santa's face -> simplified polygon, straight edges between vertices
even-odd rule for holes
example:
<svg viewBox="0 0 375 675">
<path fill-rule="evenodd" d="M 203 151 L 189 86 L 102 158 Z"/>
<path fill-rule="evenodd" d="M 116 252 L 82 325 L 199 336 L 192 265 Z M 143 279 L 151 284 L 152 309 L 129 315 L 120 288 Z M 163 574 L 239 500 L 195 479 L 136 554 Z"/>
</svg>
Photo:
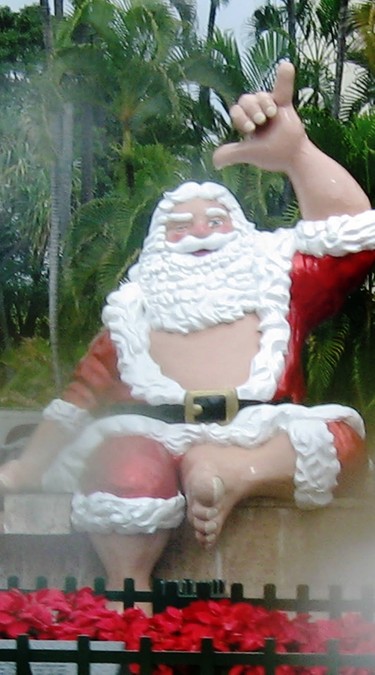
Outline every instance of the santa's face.
<svg viewBox="0 0 375 675">
<path fill-rule="evenodd" d="M 248 222 L 235 199 L 224 187 L 209 183 L 202 184 L 186 183 L 172 193 L 166 193 L 153 214 L 149 232 L 138 262 L 129 272 L 130 281 L 137 282 L 144 296 L 145 313 L 153 329 L 187 333 L 223 322 L 227 323 L 242 318 L 246 313 L 254 310 L 254 298 L 257 293 L 257 285 L 254 276 L 254 225 Z"/>
<path fill-rule="evenodd" d="M 219 235 L 226 235 L 234 230 L 233 224 L 229 213 L 225 206 L 214 200 L 209 200 L 201 198 L 194 198 L 187 202 L 175 205 L 173 210 L 169 213 L 165 228 L 165 236 L 168 248 L 178 253 L 188 253 L 198 256 L 202 256 L 222 247 L 229 238 Z"/>
</svg>

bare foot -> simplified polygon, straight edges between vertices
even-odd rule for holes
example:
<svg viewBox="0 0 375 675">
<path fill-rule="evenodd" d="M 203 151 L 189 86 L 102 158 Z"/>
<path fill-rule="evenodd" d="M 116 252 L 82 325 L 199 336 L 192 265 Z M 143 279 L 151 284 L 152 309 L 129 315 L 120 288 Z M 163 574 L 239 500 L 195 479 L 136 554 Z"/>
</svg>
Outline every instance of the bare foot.
<svg viewBox="0 0 375 675">
<path fill-rule="evenodd" d="M 291 498 L 293 494 L 293 481 L 295 466 L 295 452 L 286 434 L 280 433 L 267 442 L 254 448 L 246 449 L 239 446 L 218 446 L 209 444 L 192 447 L 186 454 L 181 463 L 181 477 L 183 489 L 187 500 L 187 516 L 195 531 L 195 538 L 206 548 L 212 548 L 216 543 L 229 513 L 236 504 L 246 498 L 262 496 L 266 497 Z"/>
<path fill-rule="evenodd" d="M 212 548 L 217 541 L 228 514 L 236 503 L 247 496 L 249 487 L 246 481 L 238 479 L 238 471 L 223 471 L 223 452 L 228 457 L 230 452 L 233 448 L 224 448 L 210 445 L 192 447 L 183 459 L 181 467 L 182 482 L 188 505 L 187 516 L 195 531 L 195 538 L 206 548 Z M 249 462 L 248 451 L 236 447 L 237 460 L 242 459 L 248 466 Z"/>
<path fill-rule="evenodd" d="M 12 460 L 0 466 L 0 494 L 6 494 L 21 491 L 24 484 L 24 479 L 22 469 L 19 460 Z"/>
</svg>

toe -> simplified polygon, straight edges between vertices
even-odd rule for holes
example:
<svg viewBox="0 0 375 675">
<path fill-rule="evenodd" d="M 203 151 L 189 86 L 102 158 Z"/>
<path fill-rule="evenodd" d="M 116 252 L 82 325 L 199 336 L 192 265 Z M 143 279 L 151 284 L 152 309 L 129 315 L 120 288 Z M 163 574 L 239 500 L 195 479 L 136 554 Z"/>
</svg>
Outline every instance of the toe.
<svg viewBox="0 0 375 675">
<path fill-rule="evenodd" d="M 214 507 L 205 507 L 198 503 L 194 503 L 191 509 L 192 516 L 199 519 L 208 521 L 213 519 L 217 516 L 219 512 L 218 508 Z"/>
<path fill-rule="evenodd" d="M 216 522 L 211 520 L 212 521 L 203 521 L 196 518 L 194 518 L 193 522 L 193 526 L 196 532 L 198 532 L 202 534 L 209 535 L 216 532 L 218 528 L 218 526 Z"/>
<path fill-rule="evenodd" d="M 216 543 L 217 539 L 217 535 L 213 533 L 211 534 L 205 535 L 201 533 L 196 531 L 195 533 L 195 537 L 198 542 L 205 548 L 208 549 L 213 547 Z"/>
</svg>

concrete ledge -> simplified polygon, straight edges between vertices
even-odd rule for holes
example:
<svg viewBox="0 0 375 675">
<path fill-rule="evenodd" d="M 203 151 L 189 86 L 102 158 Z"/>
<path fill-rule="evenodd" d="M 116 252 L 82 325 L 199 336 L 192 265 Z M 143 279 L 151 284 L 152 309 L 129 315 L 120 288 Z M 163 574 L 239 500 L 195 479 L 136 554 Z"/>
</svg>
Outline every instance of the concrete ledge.
<svg viewBox="0 0 375 675">
<path fill-rule="evenodd" d="M 309 584 L 312 597 L 326 597 L 328 586 L 340 583 L 348 597 L 357 597 L 364 585 L 374 586 L 375 552 L 375 488 L 371 485 L 363 489 L 358 498 L 337 498 L 328 508 L 312 511 L 301 511 L 293 504 L 272 500 L 261 499 L 244 502 L 233 511 L 227 522 L 217 547 L 209 552 L 203 550 L 196 541 L 190 526 L 186 522 L 171 535 L 170 543 L 155 571 L 156 576 L 166 579 L 191 578 L 197 580 L 221 579 L 229 583 L 242 582 L 247 596 L 261 596 L 264 583 L 275 583 L 280 595 L 294 597 L 297 584 Z M 67 576 L 74 576 L 80 586 L 92 585 L 95 577 L 104 575 L 104 571 L 91 546 L 87 535 L 72 532 L 70 524 L 70 494 L 18 494 L 4 497 L 3 528 L 0 537 L 0 587 L 6 587 L 7 576 L 18 575 L 22 587 L 34 588 L 37 576 L 47 576 L 50 585 L 62 587 Z M 39 422 L 39 412 L 0 409 L 0 443 L 4 441 L 9 430 L 18 425 Z"/>
<path fill-rule="evenodd" d="M 227 584 L 242 582 L 247 596 L 261 596 L 264 583 L 275 583 L 280 595 L 294 597 L 297 584 L 309 584 L 312 597 L 326 597 L 329 585 L 341 584 L 347 597 L 357 597 L 364 585 L 374 586 L 375 550 L 375 501 L 370 497 L 366 499 L 345 498 L 336 499 L 330 507 L 313 511 L 301 511 L 291 504 L 269 500 L 258 500 L 241 504 L 230 515 L 218 545 L 213 551 L 204 551 L 195 540 L 189 524 L 185 523 L 171 535 L 170 544 L 155 570 L 155 576 L 166 579 L 192 578 L 196 580 L 223 579 Z M 13 574 L 19 576 L 22 587 L 33 587 L 37 576 L 46 575 L 51 585 L 63 586 L 65 576 L 76 576 L 79 585 L 92 585 L 95 576 L 104 576 L 103 568 L 91 548 L 88 536 L 71 532 L 69 520 L 70 495 L 34 495 L 8 495 L 4 501 L 4 534 L 0 536 L 1 557 L 0 570 L 0 585 L 5 586 L 7 577 Z"/>
<path fill-rule="evenodd" d="M 72 530 L 70 523 L 71 499 L 71 494 L 17 494 L 4 496 L 3 531 L 6 534 L 39 535 L 61 535 L 70 534 Z"/>
</svg>

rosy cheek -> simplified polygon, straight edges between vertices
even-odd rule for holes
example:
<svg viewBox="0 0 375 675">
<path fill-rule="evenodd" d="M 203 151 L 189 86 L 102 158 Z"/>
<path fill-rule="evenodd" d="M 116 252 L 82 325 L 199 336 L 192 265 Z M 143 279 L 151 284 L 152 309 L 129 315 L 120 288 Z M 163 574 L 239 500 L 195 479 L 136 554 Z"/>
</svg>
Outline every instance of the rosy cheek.
<svg viewBox="0 0 375 675">
<path fill-rule="evenodd" d="M 166 233 L 166 240 L 171 243 L 176 243 L 180 241 L 185 235 L 187 233 L 183 232 L 181 232 L 171 231 Z"/>
<path fill-rule="evenodd" d="M 230 232 L 234 229 L 231 223 L 226 223 L 228 224 L 223 224 L 222 229 L 221 227 L 221 232 L 225 234 Z"/>
</svg>

